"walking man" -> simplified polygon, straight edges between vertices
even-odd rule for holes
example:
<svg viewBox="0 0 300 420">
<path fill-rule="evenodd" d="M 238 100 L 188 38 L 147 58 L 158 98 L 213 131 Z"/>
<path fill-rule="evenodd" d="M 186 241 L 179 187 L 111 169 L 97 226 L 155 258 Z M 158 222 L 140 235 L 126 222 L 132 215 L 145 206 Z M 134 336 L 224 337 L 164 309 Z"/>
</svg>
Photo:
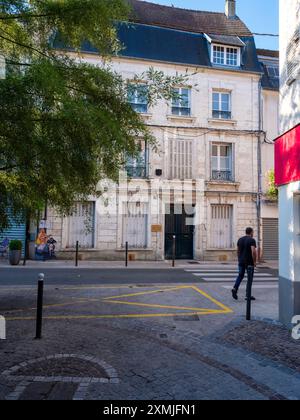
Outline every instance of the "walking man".
<svg viewBox="0 0 300 420">
<path fill-rule="evenodd" d="M 253 237 L 254 237 L 254 230 L 251 228 L 246 228 L 246 236 L 239 239 L 238 243 L 238 247 L 237 254 L 238 252 L 239 270 L 239 274 L 232 292 L 233 299 L 238 300 L 238 291 L 241 284 L 245 276 L 246 270 L 248 275 L 248 281 L 253 281 L 254 271 L 255 266 L 256 268 L 257 259 L 256 242 Z M 255 300 L 255 298 L 251 296 L 251 300 Z"/>
</svg>

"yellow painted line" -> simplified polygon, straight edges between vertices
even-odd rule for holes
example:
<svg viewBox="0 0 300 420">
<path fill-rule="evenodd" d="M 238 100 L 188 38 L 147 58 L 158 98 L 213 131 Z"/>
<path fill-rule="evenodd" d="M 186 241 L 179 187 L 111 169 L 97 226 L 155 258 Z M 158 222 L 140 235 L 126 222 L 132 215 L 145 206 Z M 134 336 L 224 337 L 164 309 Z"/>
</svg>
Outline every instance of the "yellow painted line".
<svg viewBox="0 0 300 420">
<path fill-rule="evenodd" d="M 137 314 L 115 315 L 89 315 L 59 316 L 46 316 L 42 319 L 49 320 L 77 320 L 106 319 L 138 318 L 171 317 L 175 317 L 180 315 L 189 316 L 197 315 L 201 316 L 202 315 L 223 314 L 227 314 L 228 312 L 216 310 L 215 312 L 200 312 L 186 313 L 164 314 Z M 6 318 L 7 321 L 31 321 L 35 320 L 35 317 L 16 317 L 12 318 Z"/>
<path fill-rule="evenodd" d="M 216 304 L 217 306 L 221 308 L 228 313 L 233 313 L 233 310 L 215 299 L 211 296 L 202 290 L 201 290 L 197 287 L 196 286 L 192 286 L 192 288 L 200 294 L 208 299 L 212 302 Z"/>
<path fill-rule="evenodd" d="M 57 304 L 52 304 L 44 305 L 43 307 L 44 309 L 58 307 L 70 306 L 74 305 L 81 304 L 85 303 L 98 301 L 98 299 L 81 299 L 77 301 L 63 303 Z M 5 313 L 15 313 L 28 311 L 32 311 L 38 309 L 35 307 L 31 308 L 27 308 L 9 311 L 5 311 Z"/>
<path fill-rule="evenodd" d="M 124 295 L 114 296 L 104 298 L 104 300 L 108 300 L 121 298 L 132 297 L 147 295 L 160 293 L 165 292 L 174 291 L 189 288 L 191 288 L 191 286 L 178 286 L 166 289 L 151 290 L 153 291 L 143 292 L 133 293 Z"/>
<path fill-rule="evenodd" d="M 126 305 L 134 306 L 147 307 L 154 308 L 169 309 L 182 310 L 195 311 L 214 312 L 217 311 L 213 309 L 201 308 L 182 307 L 154 304 L 148 304 L 132 302 L 121 301 L 111 300 L 113 301 L 108 300 L 104 300 L 105 303 L 119 304 Z"/>
</svg>

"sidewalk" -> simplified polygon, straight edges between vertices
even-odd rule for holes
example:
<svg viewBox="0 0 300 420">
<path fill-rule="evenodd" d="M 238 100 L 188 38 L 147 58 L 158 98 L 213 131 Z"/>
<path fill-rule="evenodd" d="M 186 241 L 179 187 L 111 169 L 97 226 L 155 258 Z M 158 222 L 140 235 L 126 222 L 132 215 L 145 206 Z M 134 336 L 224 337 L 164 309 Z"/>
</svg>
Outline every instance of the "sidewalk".
<svg viewBox="0 0 300 420">
<path fill-rule="evenodd" d="M 74 260 L 64 260 L 40 261 L 28 260 L 25 267 L 23 266 L 23 262 L 21 261 L 19 266 L 10 266 L 8 260 L 4 259 L 0 259 L 0 268 L 6 268 L 8 267 L 12 269 L 29 268 L 65 269 L 76 269 Z M 78 269 L 119 269 L 125 267 L 125 261 L 78 261 Z M 175 264 L 175 268 L 180 269 L 188 268 L 189 269 L 196 268 L 199 266 L 207 266 L 220 267 L 237 266 L 237 261 L 232 261 L 224 263 L 217 262 L 209 262 L 185 260 L 177 260 Z M 172 261 L 128 261 L 128 269 L 168 269 L 172 268 Z M 259 265 L 260 268 L 268 268 L 276 270 L 278 269 L 278 261 L 267 261 Z"/>
</svg>

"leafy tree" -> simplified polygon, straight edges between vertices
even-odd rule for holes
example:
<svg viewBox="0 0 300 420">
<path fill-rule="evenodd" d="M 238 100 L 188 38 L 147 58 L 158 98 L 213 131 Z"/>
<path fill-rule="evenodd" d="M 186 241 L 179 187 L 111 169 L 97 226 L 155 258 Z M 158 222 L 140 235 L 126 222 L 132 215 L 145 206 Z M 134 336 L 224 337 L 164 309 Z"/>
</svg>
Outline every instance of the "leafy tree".
<svg viewBox="0 0 300 420">
<path fill-rule="evenodd" d="M 124 0 L 2 0 L 0 4 L 0 51 L 6 62 L 6 75 L 0 82 L 0 230 L 8 226 L 7 207 L 11 208 L 15 217 L 24 211 L 32 215 L 46 203 L 65 213 L 69 212 L 74 201 L 96 193 L 96 185 L 104 176 L 115 180 L 127 154 L 134 156 L 138 151 L 137 138 L 143 138 L 154 145 L 154 139 L 140 116 L 133 111 L 127 100 L 128 82 L 112 70 L 109 59 L 120 51 L 121 46 L 117 37 L 116 21 L 127 22 L 130 11 L 128 3 Z M 161 98 L 171 100 L 173 93 L 173 86 L 184 81 L 186 76 L 167 77 L 161 72 L 150 69 L 144 74 L 135 78 L 148 81 L 147 95 L 150 104 Z M 80 58 L 80 48 L 84 42 L 89 42 L 99 50 L 103 59 L 103 66 L 91 66 Z M 53 48 L 59 34 L 60 45 L 70 46 L 73 50 Z"/>
</svg>

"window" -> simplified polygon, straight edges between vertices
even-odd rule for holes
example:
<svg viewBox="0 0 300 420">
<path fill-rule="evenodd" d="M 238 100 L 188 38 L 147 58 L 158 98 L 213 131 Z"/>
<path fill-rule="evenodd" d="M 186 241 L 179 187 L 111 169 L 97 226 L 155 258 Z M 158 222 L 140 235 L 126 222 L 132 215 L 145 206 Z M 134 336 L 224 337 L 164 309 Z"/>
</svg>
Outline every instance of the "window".
<svg viewBox="0 0 300 420">
<path fill-rule="evenodd" d="M 125 204 L 126 207 L 123 218 L 123 237 L 122 241 L 124 247 L 127 241 L 130 248 L 139 249 L 147 248 L 148 238 L 148 203 L 133 202 Z"/>
<path fill-rule="evenodd" d="M 215 64 L 224 65 L 225 63 L 225 48 L 220 46 L 213 46 L 213 63 Z"/>
<path fill-rule="evenodd" d="M 132 157 L 128 156 L 127 159 L 126 164 L 126 168 L 127 174 L 129 178 L 144 178 L 148 176 L 148 151 L 147 146 L 145 141 L 141 141 L 143 142 L 140 142 L 140 151 L 137 157 Z"/>
<path fill-rule="evenodd" d="M 178 179 L 182 180 L 187 179 L 193 179 L 193 142 L 194 141 L 190 140 L 173 139 L 169 141 L 169 179 Z"/>
<path fill-rule="evenodd" d="M 67 220 L 68 231 L 67 242 L 67 248 L 76 248 L 76 242 L 79 241 L 80 248 L 87 249 L 94 248 L 94 241 L 95 219 L 95 202 L 90 202 L 82 203 L 78 202 L 74 204 L 73 209 L 71 214 Z"/>
<path fill-rule="evenodd" d="M 269 77 L 274 78 L 279 78 L 279 67 L 274 65 L 268 65 L 266 66 Z"/>
<path fill-rule="evenodd" d="M 233 246 L 233 230 L 232 226 L 233 212 L 233 205 L 211 205 L 211 239 L 210 237 L 211 245 L 212 249 L 231 249 Z"/>
<path fill-rule="evenodd" d="M 226 119 L 228 120 L 232 118 L 231 109 L 231 95 L 230 93 L 218 92 L 213 92 L 213 118 L 218 119 Z"/>
<path fill-rule="evenodd" d="M 221 145 L 217 144 L 212 144 L 211 153 L 211 176 L 212 180 L 229 181 L 233 181 L 233 170 L 232 145 L 225 144 Z"/>
<path fill-rule="evenodd" d="M 240 58 L 240 49 L 238 48 L 221 46 L 219 45 L 213 45 L 212 48 L 212 62 L 217 65 L 223 65 L 235 67 L 239 66 Z"/>
<path fill-rule="evenodd" d="M 298 27 L 294 34 L 287 47 L 286 58 L 286 69 L 287 79 L 286 81 L 288 85 L 290 85 L 299 77 L 300 69 L 300 30 Z"/>
<path fill-rule="evenodd" d="M 178 89 L 174 89 L 174 92 L 178 97 L 172 100 L 172 113 L 173 115 L 184 116 L 190 116 L 191 114 L 191 102 L 190 104 L 191 90 L 188 88 L 176 88 Z"/>
<path fill-rule="evenodd" d="M 148 97 L 147 99 L 148 91 L 148 87 L 145 85 L 129 85 L 128 90 L 128 101 L 136 112 L 141 113 L 147 113 L 148 111 Z"/>
</svg>

